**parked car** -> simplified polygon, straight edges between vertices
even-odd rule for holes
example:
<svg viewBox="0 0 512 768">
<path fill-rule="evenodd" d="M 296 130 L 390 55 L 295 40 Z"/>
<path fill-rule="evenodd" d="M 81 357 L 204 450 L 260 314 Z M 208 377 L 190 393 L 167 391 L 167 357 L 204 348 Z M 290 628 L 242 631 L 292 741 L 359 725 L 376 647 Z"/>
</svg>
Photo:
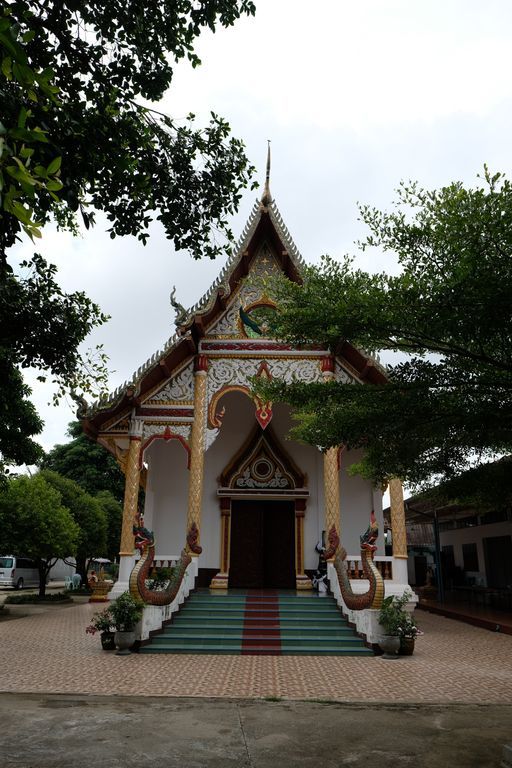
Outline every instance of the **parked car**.
<svg viewBox="0 0 512 768">
<path fill-rule="evenodd" d="M 39 586 L 39 572 L 37 562 L 31 559 L 23 557 L 18 557 L 11 555 L 6 556 L 0 556 L 0 587 L 12 587 L 16 589 L 22 589 L 25 587 L 35 587 Z"/>
</svg>

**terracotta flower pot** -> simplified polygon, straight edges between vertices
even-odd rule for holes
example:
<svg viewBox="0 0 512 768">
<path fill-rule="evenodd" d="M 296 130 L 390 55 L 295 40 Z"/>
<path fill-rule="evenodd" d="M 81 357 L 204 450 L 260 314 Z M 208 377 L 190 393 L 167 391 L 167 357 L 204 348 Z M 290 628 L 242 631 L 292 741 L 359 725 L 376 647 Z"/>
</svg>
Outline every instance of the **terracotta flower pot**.
<svg viewBox="0 0 512 768">
<path fill-rule="evenodd" d="M 411 637 L 401 637 L 400 640 L 400 649 L 399 651 L 400 655 L 413 655 L 414 651 L 415 643 L 415 638 Z"/>
<path fill-rule="evenodd" d="M 101 643 L 103 650 L 114 650 L 116 646 L 115 645 L 115 633 L 110 631 L 105 631 L 100 634 Z"/>
</svg>

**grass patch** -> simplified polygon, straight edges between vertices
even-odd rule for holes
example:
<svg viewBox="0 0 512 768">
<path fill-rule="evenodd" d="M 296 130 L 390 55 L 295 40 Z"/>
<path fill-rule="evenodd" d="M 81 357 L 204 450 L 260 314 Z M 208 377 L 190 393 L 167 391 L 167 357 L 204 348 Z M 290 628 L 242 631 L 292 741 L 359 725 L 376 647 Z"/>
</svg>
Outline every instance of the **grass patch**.
<svg viewBox="0 0 512 768">
<path fill-rule="evenodd" d="M 65 592 L 58 592 L 45 595 L 44 597 L 39 597 L 39 595 L 27 594 L 12 594 L 7 596 L 4 602 L 7 604 L 12 604 L 16 605 L 23 604 L 34 604 L 58 602 L 71 602 L 69 594 Z"/>
<path fill-rule="evenodd" d="M 279 702 L 283 701 L 283 698 L 278 696 L 266 696 L 268 697 L 264 697 L 264 701 L 273 702 Z"/>
</svg>

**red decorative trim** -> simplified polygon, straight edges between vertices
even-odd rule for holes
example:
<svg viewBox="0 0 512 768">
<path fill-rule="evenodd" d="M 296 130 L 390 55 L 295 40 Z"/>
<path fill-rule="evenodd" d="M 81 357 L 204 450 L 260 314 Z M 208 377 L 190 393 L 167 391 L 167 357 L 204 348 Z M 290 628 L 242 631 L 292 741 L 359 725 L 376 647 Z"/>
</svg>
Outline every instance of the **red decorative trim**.
<svg viewBox="0 0 512 768">
<path fill-rule="evenodd" d="M 193 408 L 161 408 L 141 406 L 136 409 L 136 414 L 139 416 L 172 417 L 192 417 L 194 412 Z"/>
<path fill-rule="evenodd" d="M 295 499 L 295 511 L 297 515 L 300 512 L 305 512 L 306 507 L 306 503 L 307 503 L 305 498 L 297 498 L 299 499 Z"/>
<path fill-rule="evenodd" d="M 297 538 L 296 545 L 297 554 L 296 569 L 297 573 L 303 573 L 302 560 L 302 529 L 304 512 L 296 514 L 296 534 Z"/>
<path fill-rule="evenodd" d="M 322 372 L 329 372 L 334 373 L 335 369 L 335 358 L 332 356 L 327 356 L 322 358 L 321 363 L 321 368 Z"/>
<path fill-rule="evenodd" d="M 275 489 L 257 489 L 235 488 L 224 486 L 217 489 L 217 495 L 222 498 L 225 497 L 235 498 L 235 497 L 251 495 L 252 496 L 267 496 L 282 497 L 292 499 L 298 497 L 309 497 L 310 493 L 309 489 L 305 488 Z"/>
<path fill-rule="evenodd" d="M 208 409 L 208 418 L 209 426 L 213 428 L 221 428 L 222 424 L 222 420 L 225 413 L 225 408 L 223 408 L 219 411 L 217 411 L 220 401 L 228 392 L 239 392 L 245 395 L 254 401 L 249 388 L 244 385 L 234 385 L 224 384 L 212 397 Z"/>
<path fill-rule="evenodd" d="M 266 361 L 262 361 L 260 365 L 256 374 L 256 377 L 261 378 L 259 377 L 264 378 L 271 379 L 272 375 L 267 362 Z"/>
<path fill-rule="evenodd" d="M 145 452 L 150 445 L 154 440 L 163 439 L 166 441 L 173 440 L 178 440 L 187 452 L 187 469 L 190 469 L 191 455 L 191 451 L 189 446 L 183 437 L 180 435 L 173 434 L 169 427 L 166 427 L 165 432 L 160 435 L 154 435 L 148 438 L 142 446 L 139 459 L 139 469 L 141 469 Z"/>
<path fill-rule="evenodd" d="M 337 468 L 339 472 L 341 469 L 342 455 L 345 449 L 345 446 L 341 446 L 338 448 L 337 457 Z"/>
<path fill-rule="evenodd" d="M 195 357 L 194 364 L 194 372 L 204 371 L 207 372 L 209 364 L 207 356 L 200 354 Z"/>
<path fill-rule="evenodd" d="M 335 555 L 340 543 L 339 536 L 335 526 L 333 525 L 330 530 L 328 534 L 328 546 L 324 552 L 324 556 L 325 560 L 331 560 Z"/>
<path fill-rule="evenodd" d="M 255 413 L 255 417 L 262 429 L 266 429 L 272 418 L 273 414 L 272 407 L 272 403 L 262 403 L 258 398 L 257 402 L 258 404 Z"/>
<path fill-rule="evenodd" d="M 223 513 L 223 527 L 224 525 L 223 534 L 223 572 L 227 574 L 228 568 L 228 562 L 229 554 L 228 550 L 229 538 L 229 518 L 230 514 Z"/>
<path fill-rule="evenodd" d="M 230 498 L 222 497 L 220 500 L 220 504 L 221 514 L 226 515 L 230 515 L 231 511 L 231 502 Z"/>
<path fill-rule="evenodd" d="M 227 340 L 220 342 L 203 340 L 201 343 L 203 349 L 213 351 L 229 350 L 244 351 L 289 351 L 293 349 L 290 345 L 277 342 L 261 341 L 253 340 L 245 342 Z"/>
<path fill-rule="evenodd" d="M 140 441 L 142 440 L 141 436 L 134 435 L 130 435 L 129 438 L 130 441 Z"/>
<path fill-rule="evenodd" d="M 198 544 L 199 534 L 199 529 L 195 521 L 191 525 L 189 530 L 187 534 L 187 544 L 190 550 L 195 554 L 200 555 L 202 552 L 202 547 Z"/>
</svg>

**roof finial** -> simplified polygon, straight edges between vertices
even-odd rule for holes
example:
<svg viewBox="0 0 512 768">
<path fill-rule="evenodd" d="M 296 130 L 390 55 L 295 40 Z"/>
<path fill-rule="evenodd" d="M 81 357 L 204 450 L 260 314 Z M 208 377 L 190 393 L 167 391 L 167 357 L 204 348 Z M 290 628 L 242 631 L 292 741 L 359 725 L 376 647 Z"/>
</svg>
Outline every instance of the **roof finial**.
<svg viewBox="0 0 512 768">
<path fill-rule="evenodd" d="M 272 199 L 270 191 L 270 174 L 271 162 L 270 139 L 268 139 L 267 161 L 266 166 L 266 175 L 264 188 L 261 200 L 261 204 L 266 207 L 272 202 Z"/>
</svg>

